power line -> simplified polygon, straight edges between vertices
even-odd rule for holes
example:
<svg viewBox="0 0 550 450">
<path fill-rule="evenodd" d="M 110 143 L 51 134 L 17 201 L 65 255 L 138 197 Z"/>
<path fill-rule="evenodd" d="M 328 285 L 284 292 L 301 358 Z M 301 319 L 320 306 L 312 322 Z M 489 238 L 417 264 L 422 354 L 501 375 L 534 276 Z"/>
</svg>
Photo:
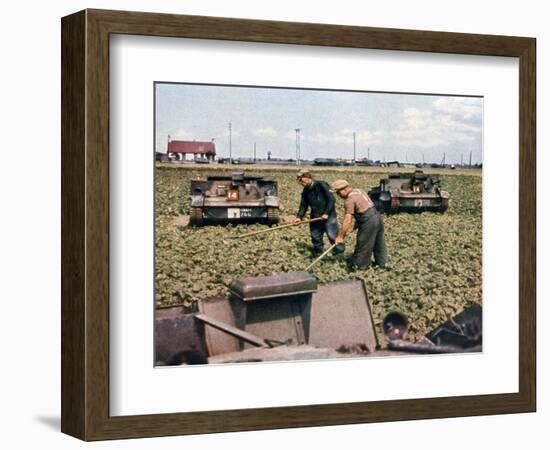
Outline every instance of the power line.
<svg viewBox="0 0 550 450">
<path fill-rule="evenodd" d="M 356 159 L 356 132 L 353 132 L 353 162 L 355 165 Z"/>
<path fill-rule="evenodd" d="M 232 163 L 232 124 L 230 123 L 228 124 L 229 130 L 229 161 L 231 165 Z"/>
<path fill-rule="evenodd" d="M 301 129 L 299 128 L 297 128 L 295 129 L 296 133 L 296 164 L 299 165 L 300 165 L 301 157 L 300 151 L 301 153 L 300 144 L 300 133 Z"/>
</svg>

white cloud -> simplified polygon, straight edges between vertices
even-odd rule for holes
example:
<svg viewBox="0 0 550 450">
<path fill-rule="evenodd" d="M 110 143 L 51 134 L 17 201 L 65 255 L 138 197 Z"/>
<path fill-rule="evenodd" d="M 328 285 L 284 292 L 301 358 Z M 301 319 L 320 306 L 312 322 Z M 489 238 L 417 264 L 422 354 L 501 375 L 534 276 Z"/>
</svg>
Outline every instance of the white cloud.
<svg viewBox="0 0 550 450">
<path fill-rule="evenodd" d="M 388 138 L 388 132 L 385 130 L 379 130 L 369 131 L 365 130 L 357 132 L 356 137 L 356 142 L 359 143 L 370 146 L 371 145 L 380 145 L 386 143 Z"/>
<path fill-rule="evenodd" d="M 401 116 L 401 121 L 397 129 L 390 132 L 394 142 L 404 147 L 437 147 L 468 143 L 472 143 L 481 137 L 481 103 L 480 99 L 443 97 L 433 101 L 431 109 L 422 109 L 410 107 L 403 110 Z"/>
<path fill-rule="evenodd" d="M 480 98 L 462 97 L 441 97 L 433 102 L 434 109 L 443 113 L 461 118 L 465 120 L 476 118 L 480 118 L 482 113 L 482 102 Z"/>
<path fill-rule="evenodd" d="M 294 130 L 288 130 L 284 135 L 285 138 L 288 139 L 295 140 L 296 136 L 296 131 Z"/>
<path fill-rule="evenodd" d="M 320 133 L 320 132 L 312 134 L 302 133 L 301 139 L 304 141 L 320 145 L 344 145 L 349 146 L 353 145 L 353 135 L 354 131 L 350 129 L 343 129 L 333 132 L 335 133 Z M 388 134 L 383 130 L 377 130 L 373 131 L 367 130 L 359 130 L 354 132 L 356 133 L 356 145 L 378 145 L 384 143 L 386 134 Z"/>
<path fill-rule="evenodd" d="M 332 134 L 322 133 L 318 132 L 313 134 L 304 134 L 300 137 L 304 141 L 322 145 L 325 144 L 344 144 L 352 142 L 352 138 L 349 137 L 338 132 Z"/>
<path fill-rule="evenodd" d="M 182 129 L 179 129 L 175 132 L 170 134 L 171 139 L 178 140 L 192 140 L 194 135 L 190 132 L 186 130 Z"/>
<path fill-rule="evenodd" d="M 253 133 L 255 136 L 266 137 L 276 137 L 278 134 L 276 130 L 271 127 L 267 127 L 263 128 L 260 128 L 255 130 Z"/>
<path fill-rule="evenodd" d="M 241 132 L 234 128 L 231 129 L 231 134 L 232 138 L 241 136 Z M 229 137 L 229 129 L 227 128 L 223 130 L 219 133 L 225 137 Z"/>
</svg>

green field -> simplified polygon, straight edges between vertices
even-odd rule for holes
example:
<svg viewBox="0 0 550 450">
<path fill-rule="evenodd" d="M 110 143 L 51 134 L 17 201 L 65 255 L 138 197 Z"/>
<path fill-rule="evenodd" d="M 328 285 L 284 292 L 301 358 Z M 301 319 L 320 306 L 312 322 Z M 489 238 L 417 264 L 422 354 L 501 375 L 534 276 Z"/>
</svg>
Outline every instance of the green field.
<svg viewBox="0 0 550 450">
<path fill-rule="evenodd" d="M 442 188 L 451 193 L 450 206 L 446 213 L 399 214 L 384 217 L 389 264 L 387 269 L 372 268 L 348 273 L 343 260 L 329 256 L 311 269 L 321 283 L 352 278 L 365 279 L 375 320 L 378 328 L 386 312 L 398 310 L 406 314 L 410 322 L 409 337 L 417 338 L 465 307 L 482 301 L 482 179 L 480 170 L 449 171 L 439 170 Z M 189 213 L 189 181 L 194 178 L 204 178 L 210 174 L 229 173 L 236 168 L 224 167 L 159 164 L 156 169 L 156 306 L 184 305 L 192 310 L 197 299 L 226 294 L 227 286 L 237 277 L 275 274 L 281 272 L 302 270 L 311 262 L 309 230 L 307 224 L 246 239 L 223 241 L 224 237 L 264 229 L 267 225 L 209 226 L 200 228 L 178 227 L 173 223 L 178 216 Z M 296 168 L 260 166 L 246 166 L 244 171 L 276 179 L 279 184 L 279 195 L 285 209 L 284 215 L 293 215 L 297 211 L 301 189 L 296 180 Z M 376 184 L 388 169 L 372 168 L 314 168 L 314 177 L 330 182 L 344 177 L 354 186 L 367 190 Z M 346 254 L 352 252 L 355 242 L 354 233 L 346 239 Z M 338 199 L 337 205 L 340 222 L 343 210 L 342 200 Z"/>
</svg>

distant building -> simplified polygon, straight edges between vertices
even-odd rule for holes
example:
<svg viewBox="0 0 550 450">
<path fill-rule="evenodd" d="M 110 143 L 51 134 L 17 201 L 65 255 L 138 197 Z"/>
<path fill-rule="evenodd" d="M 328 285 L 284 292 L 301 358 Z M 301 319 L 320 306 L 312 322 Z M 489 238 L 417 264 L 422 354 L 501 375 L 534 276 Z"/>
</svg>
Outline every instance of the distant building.
<svg viewBox="0 0 550 450">
<path fill-rule="evenodd" d="M 169 160 L 167 153 L 157 152 L 155 152 L 156 161 L 161 162 L 168 162 Z"/>
<path fill-rule="evenodd" d="M 205 142 L 199 141 L 192 141 L 172 140 L 168 136 L 167 153 L 169 160 L 182 161 L 186 160 L 190 161 L 203 160 L 214 161 L 216 156 L 216 152 L 214 140 Z"/>
</svg>

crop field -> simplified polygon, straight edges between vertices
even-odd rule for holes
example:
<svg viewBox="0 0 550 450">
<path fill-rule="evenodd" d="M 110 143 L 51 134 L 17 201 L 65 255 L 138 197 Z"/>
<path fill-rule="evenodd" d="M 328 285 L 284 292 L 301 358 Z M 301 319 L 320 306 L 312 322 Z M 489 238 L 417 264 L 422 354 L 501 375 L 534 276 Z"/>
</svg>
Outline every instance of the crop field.
<svg viewBox="0 0 550 450">
<path fill-rule="evenodd" d="M 344 259 L 329 255 L 310 270 L 322 283 L 353 278 L 365 280 L 376 326 L 381 337 L 381 321 L 389 311 L 399 311 L 407 315 L 410 321 L 409 338 L 416 339 L 464 308 L 482 301 L 482 179 L 480 170 L 445 170 L 431 169 L 426 173 L 438 173 L 444 190 L 450 191 L 450 208 L 444 213 L 398 214 L 384 217 L 389 263 L 386 269 L 373 268 L 348 273 Z M 191 179 L 204 178 L 208 175 L 234 171 L 232 167 L 158 164 L 156 170 L 156 237 L 156 307 L 182 305 L 192 310 L 197 299 L 226 294 L 228 286 L 236 277 L 270 275 L 281 272 L 304 270 L 311 261 L 309 228 L 306 224 L 248 238 L 224 241 L 225 237 L 266 228 L 261 224 L 228 226 L 180 227 L 176 225 L 178 216 L 189 214 L 189 183 Z M 283 215 L 296 215 L 302 188 L 296 183 L 296 167 L 242 166 L 246 173 L 272 178 L 278 181 L 280 199 L 285 209 Z M 343 177 L 354 186 L 367 191 L 378 183 L 389 169 L 373 168 L 312 168 L 315 178 L 330 182 Z M 346 256 L 352 252 L 355 244 L 355 233 L 350 233 L 346 239 Z M 340 224 L 343 216 L 343 201 L 337 198 L 337 209 Z"/>
</svg>

